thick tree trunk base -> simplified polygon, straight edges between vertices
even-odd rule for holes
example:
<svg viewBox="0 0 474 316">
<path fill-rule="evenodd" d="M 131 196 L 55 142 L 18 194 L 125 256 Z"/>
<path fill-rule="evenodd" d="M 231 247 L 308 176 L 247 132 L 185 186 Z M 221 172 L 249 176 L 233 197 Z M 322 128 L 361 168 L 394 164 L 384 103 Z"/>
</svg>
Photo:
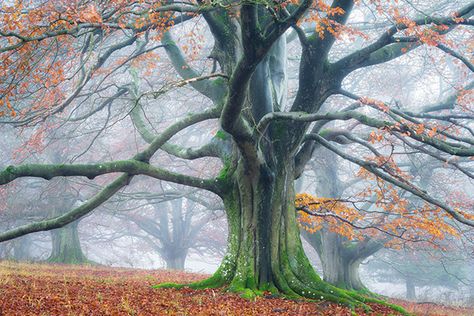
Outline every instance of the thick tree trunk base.
<svg viewBox="0 0 474 316">
<path fill-rule="evenodd" d="M 258 267 L 253 242 L 247 247 L 249 240 L 245 238 L 249 235 L 242 230 L 242 219 L 239 212 L 232 212 L 233 207 L 227 207 L 227 212 L 229 224 L 229 247 L 228 252 L 217 271 L 209 278 L 198 282 L 187 284 L 165 283 L 154 286 L 154 288 L 182 288 L 187 287 L 195 289 L 221 288 L 226 291 L 238 293 L 245 298 L 251 299 L 257 296 L 263 296 L 270 295 L 276 297 L 282 297 L 290 299 L 308 299 L 322 301 L 329 301 L 345 305 L 351 308 L 363 308 L 369 312 L 370 308 L 366 303 L 377 303 L 389 306 L 395 311 L 409 315 L 403 308 L 369 296 L 365 296 L 358 292 L 339 288 L 324 281 L 318 276 L 304 253 L 296 224 L 290 225 L 294 218 L 284 219 L 287 229 L 272 230 L 269 238 L 276 242 L 270 246 L 272 260 L 266 261 L 260 261 L 264 266 Z M 262 281 L 262 272 L 269 271 L 269 277 Z"/>
<path fill-rule="evenodd" d="M 370 307 L 366 303 L 372 302 L 389 305 L 382 301 L 361 295 L 359 293 L 338 288 L 322 280 L 312 267 L 303 249 L 297 224 L 294 203 L 294 172 L 291 163 L 283 164 L 272 172 L 264 168 L 247 172 L 244 165 L 238 165 L 233 178 L 229 179 L 227 194 L 222 196 L 224 202 L 229 228 L 229 237 L 227 254 L 218 270 L 208 279 L 190 284 L 177 284 L 169 283 L 157 285 L 156 288 L 178 288 L 189 287 L 194 289 L 215 288 L 222 288 L 228 291 L 239 293 L 246 298 L 265 295 L 279 296 L 294 299 L 328 300 L 354 308 L 359 307 L 370 311 Z M 400 307 L 394 306 L 395 310 L 405 313 Z"/>
<path fill-rule="evenodd" d="M 154 289 L 171 288 L 179 289 L 184 288 L 190 288 L 198 290 L 210 289 L 211 288 L 215 289 L 219 288 L 226 291 L 240 294 L 242 298 L 252 299 L 258 296 L 264 296 L 278 297 L 290 299 L 305 299 L 321 301 L 330 301 L 350 307 L 351 309 L 362 308 L 366 311 L 372 310 L 366 303 L 376 303 L 385 305 L 404 315 L 411 315 L 400 306 L 388 303 L 380 299 L 373 297 L 371 293 L 367 296 L 358 292 L 338 288 L 322 280 L 316 275 L 312 277 L 308 274 L 308 279 L 304 281 L 297 277 L 295 273 L 289 272 L 289 279 L 284 279 L 288 287 L 280 288 L 273 281 L 263 286 L 257 287 L 252 284 L 245 284 L 243 280 L 239 277 L 225 272 L 231 267 L 225 267 L 227 263 L 223 262 L 221 266 L 211 277 L 204 280 L 188 284 L 170 283 L 164 283 L 153 286 Z"/>
<path fill-rule="evenodd" d="M 50 256 L 46 261 L 49 263 L 76 264 L 78 265 L 83 264 L 93 264 L 95 263 L 87 259 L 82 250 L 79 239 L 78 232 L 78 223 L 76 222 L 68 225 L 62 228 L 51 231 L 52 241 L 53 245 L 52 252 Z"/>
</svg>

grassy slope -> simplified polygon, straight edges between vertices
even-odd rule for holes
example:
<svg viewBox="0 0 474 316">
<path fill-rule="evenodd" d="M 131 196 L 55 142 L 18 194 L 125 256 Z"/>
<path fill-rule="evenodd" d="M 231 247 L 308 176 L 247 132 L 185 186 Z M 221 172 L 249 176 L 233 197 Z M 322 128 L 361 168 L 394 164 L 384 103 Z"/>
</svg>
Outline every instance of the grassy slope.
<svg viewBox="0 0 474 316">
<path fill-rule="evenodd" d="M 188 282 L 204 279 L 206 275 L 158 270 L 139 270 L 98 267 L 30 264 L 7 262 L 0 262 L 0 315 L 142 315 L 341 315 L 351 315 L 351 311 L 342 306 L 327 302 L 314 303 L 305 301 L 294 301 L 272 298 L 258 298 L 253 301 L 242 299 L 237 295 L 215 290 L 198 291 L 187 289 L 152 289 L 151 285 L 163 282 Z M 386 308 L 388 307 L 372 305 L 374 311 L 373 315 L 388 315 L 394 313 Z M 431 314 L 434 315 L 463 315 L 462 310 L 451 309 L 457 314 Z M 473 311 L 466 311 L 465 315 L 474 315 Z M 431 306 L 431 311 L 435 313 L 438 308 Z M 397 304 L 404 304 L 398 300 Z"/>
</svg>

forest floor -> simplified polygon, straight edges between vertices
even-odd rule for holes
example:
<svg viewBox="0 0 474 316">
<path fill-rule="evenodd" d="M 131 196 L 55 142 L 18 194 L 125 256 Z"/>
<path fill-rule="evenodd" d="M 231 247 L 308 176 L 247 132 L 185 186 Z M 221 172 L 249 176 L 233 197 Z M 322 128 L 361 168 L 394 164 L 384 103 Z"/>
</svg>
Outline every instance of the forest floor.
<svg viewBox="0 0 474 316">
<path fill-rule="evenodd" d="M 325 301 L 320 302 L 296 301 L 281 299 L 260 297 L 254 300 L 246 300 L 235 294 L 225 293 L 220 290 L 162 289 L 154 289 L 150 286 L 163 282 L 189 282 L 203 279 L 208 275 L 161 270 L 144 270 L 88 266 L 76 266 L 18 263 L 3 261 L 0 265 L 0 316 L 13 315 L 260 315 L 351 315 L 351 311 L 345 307 Z M 417 315 L 474 315 L 474 310 L 470 310 L 431 304 L 419 305 L 403 301 L 394 301 Z M 357 315 L 396 315 L 393 311 L 382 305 L 370 304 L 374 312 L 366 314 L 358 310 Z"/>
</svg>

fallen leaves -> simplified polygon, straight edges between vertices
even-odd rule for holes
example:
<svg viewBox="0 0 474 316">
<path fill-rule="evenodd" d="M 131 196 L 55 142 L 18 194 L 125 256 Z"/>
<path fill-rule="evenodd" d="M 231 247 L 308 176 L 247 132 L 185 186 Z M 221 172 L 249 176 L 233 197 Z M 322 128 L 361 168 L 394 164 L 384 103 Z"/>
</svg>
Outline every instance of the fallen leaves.
<svg viewBox="0 0 474 316">
<path fill-rule="evenodd" d="M 224 292 L 220 289 L 196 290 L 185 288 L 180 290 L 172 289 L 154 289 L 150 286 L 163 282 L 190 282 L 204 279 L 208 275 L 161 270 L 141 270 L 101 267 L 52 265 L 0 262 L 0 315 L 133 315 L 331 315 L 348 316 L 352 313 L 347 307 L 324 301 L 320 302 L 294 301 L 271 297 L 258 297 L 254 300 L 246 300 L 236 294 Z M 371 303 L 373 311 L 370 315 L 397 315 L 389 307 Z M 368 315 L 358 309 L 358 315 Z"/>
</svg>

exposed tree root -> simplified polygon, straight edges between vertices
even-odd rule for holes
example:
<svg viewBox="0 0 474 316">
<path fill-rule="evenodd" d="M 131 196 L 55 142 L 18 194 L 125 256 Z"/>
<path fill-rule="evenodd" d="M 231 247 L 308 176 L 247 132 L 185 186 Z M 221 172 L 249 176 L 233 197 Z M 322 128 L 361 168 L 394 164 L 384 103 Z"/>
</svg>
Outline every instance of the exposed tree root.
<svg viewBox="0 0 474 316">
<path fill-rule="evenodd" d="M 410 315 L 401 307 L 373 297 L 364 295 L 359 292 L 341 289 L 334 286 L 322 280 L 312 269 L 305 273 L 305 282 L 290 269 L 283 269 L 282 273 L 276 276 L 274 282 L 263 284 L 257 287 L 251 278 L 246 278 L 236 274 L 225 273 L 229 268 L 230 264 L 223 263 L 219 269 L 210 278 L 200 281 L 188 284 L 164 283 L 152 286 L 157 289 L 164 288 L 173 288 L 180 289 L 186 287 L 194 289 L 222 288 L 227 291 L 240 294 L 244 298 L 250 299 L 270 293 L 274 297 L 282 297 L 295 300 L 304 299 L 319 301 L 329 301 L 350 307 L 351 309 L 362 308 L 366 311 L 372 310 L 367 303 L 375 303 L 387 306 L 391 308 L 395 311 L 404 315 Z"/>
</svg>

